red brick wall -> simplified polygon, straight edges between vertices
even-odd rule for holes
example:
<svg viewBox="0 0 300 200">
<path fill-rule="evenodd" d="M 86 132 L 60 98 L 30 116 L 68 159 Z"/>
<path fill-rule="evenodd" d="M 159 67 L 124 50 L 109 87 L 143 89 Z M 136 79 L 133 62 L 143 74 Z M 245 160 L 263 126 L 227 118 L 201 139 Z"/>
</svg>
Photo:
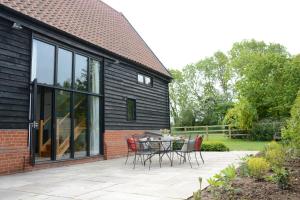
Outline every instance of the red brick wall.
<svg viewBox="0 0 300 200">
<path fill-rule="evenodd" d="M 47 168 L 54 167 L 64 166 L 73 164 L 84 163 L 94 161 L 101 160 L 102 158 L 98 156 L 86 158 L 78 160 L 70 160 L 62 162 L 46 163 L 40 164 L 36 164 L 33 168 L 30 164 L 29 155 L 29 147 L 27 146 L 28 134 L 28 130 L 0 130 L 0 175 L 5 174 L 13 173 L 23 171 L 28 171 Z M 104 159 L 110 159 L 125 156 L 127 155 L 127 146 L 125 138 L 134 134 L 142 134 L 146 131 L 142 130 L 107 130 L 104 135 Z"/>
<path fill-rule="evenodd" d="M 29 164 L 29 147 L 27 147 L 28 131 L 26 130 L 0 130 L 0 174 L 5 174 L 24 170 Z"/>
<path fill-rule="evenodd" d="M 142 130 L 106 130 L 104 134 L 104 158 L 106 159 L 110 159 L 125 156 L 127 155 L 127 146 L 125 138 L 134 134 L 142 134 L 146 131 Z"/>
</svg>

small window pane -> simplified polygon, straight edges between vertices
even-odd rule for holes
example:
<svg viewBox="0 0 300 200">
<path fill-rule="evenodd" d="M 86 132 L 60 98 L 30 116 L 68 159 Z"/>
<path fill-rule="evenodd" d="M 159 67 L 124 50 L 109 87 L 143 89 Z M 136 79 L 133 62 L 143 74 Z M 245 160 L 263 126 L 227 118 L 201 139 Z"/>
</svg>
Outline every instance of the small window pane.
<svg viewBox="0 0 300 200">
<path fill-rule="evenodd" d="M 57 152 L 56 159 L 58 160 L 63 159 L 70 158 L 70 156 L 71 150 L 69 140 L 70 142 L 71 128 L 71 113 L 70 109 L 71 99 L 71 93 L 69 92 L 64 91 L 60 90 L 56 90 L 56 111 L 55 109 L 56 115 L 56 144 Z"/>
<path fill-rule="evenodd" d="M 85 91 L 87 90 L 87 67 L 88 59 L 86 57 L 79 55 L 76 54 L 75 57 L 75 79 L 74 83 L 75 85 L 75 89 Z"/>
<path fill-rule="evenodd" d="M 138 74 L 138 82 L 140 83 L 144 83 L 144 76 L 140 74 Z"/>
<path fill-rule="evenodd" d="M 90 90 L 91 92 L 99 94 L 100 92 L 100 62 L 95 60 L 91 60 L 90 65 Z"/>
<path fill-rule="evenodd" d="M 87 127 L 87 96 L 83 94 L 75 93 L 74 96 L 74 123 L 74 139 L 75 151 L 74 153 L 75 157 L 79 157 L 86 156 L 87 140 L 86 141 Z"/>
<path fill-rule="evenodd" d="M 100 102 L 99 97 L 94 96 L 90 96 L 91 99 L 89 103 L 90 103 L 90 110 L 89 114 L 90 118 L 89 122 L 90 138 L 90 154 L 93 155 L 97 155 L 101 152 L 99 151 L 100 135 L 100 113 L 99 115 L 100 109 Z"/>
<path fill-rule="evenodd" d="M 145 77 L 145 84 L 147 85 L 151 85 L 151 78 L 149 77 Z"/>
<path fill-rule="evenodd" d="M 136 120 L 136 100 L 132 99 L 127 99 L 127 117 L 128 121 L 131 121 Z"/>
<path fill-rule="evenodd" d="M 38 83 L 53 85 L 54 79 L 54 67 L 55 59 L 54 61 L 55 53 L 55 48 L 54 46 L 37 40 L 33 40 L 32 61 L 32 75 L 31 79 L 33 80 L 33 79 L 37 78 Z"/>
<path fill-rule="evenodd" d="M 65 49 L 58 49 L 58 64 L 57 85 L 66 88 L 71 88 L 72 74 L 72 52 L 64 50 Z"/>
</svg>

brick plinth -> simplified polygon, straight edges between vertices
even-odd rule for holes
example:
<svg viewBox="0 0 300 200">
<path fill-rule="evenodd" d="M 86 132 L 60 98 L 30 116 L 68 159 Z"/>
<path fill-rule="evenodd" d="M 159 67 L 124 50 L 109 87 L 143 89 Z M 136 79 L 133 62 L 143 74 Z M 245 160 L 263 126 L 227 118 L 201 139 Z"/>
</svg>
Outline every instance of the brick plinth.
<svg viewBox="0 0 300 200">
<path fill-rule="evenodd" d="M 0 130 L 0 175 L 13 173 L 17 172 L 37 170 L 38 169 L 43 169 L 52 167 L 56 167 L 89 162 L 95 161 L 102 160 L 103 158 L 102 156 L 98 156 L 88 157 L 80 159 L 72 159 L 64 161 L 52 161 L 44 163 L 38 163 L 33 166 L 30 163 L 30 150 L 28 144 L 28 130 Z M 125 138 L 130 136 L 134 134 L 142 134 L 146 131 L 142 130 L 107 130 L 104 135 L 104 159 L 111 159 L 114 158 L 125 156 L 127 155 L 127 146 Z"/>
<path fill-rule="evenodd" d="M 0 130 L 0 174 L 6 174 L 14 172 L 22 171 L 29 166 L 29 148 L 27 145 L 28 135 L 28 131 L 26 130 Z"/>
<path fill-rule="evenodd" d="M 72 159 L 64 161 L 53 161 L 42 163 L 36 163 L 33 167 L 30 163 L 30 151 L 28 145 L 28 130 L 0 130 L 0 175 L 9 174 L 19 172 L 36 170 L 55 167 L 65 166 L 69 165 L 76 164 L 91 162 L 101 160 L 103 159 L 103 156 L 99 156 L 87 157 L 79 159 Z"/>
<path fill-rule="evenodd" d="M 119 157 L 126 156 L 127 154 L 127 146 L 125 138 L 134 134 L 142 134 L 146 131 L 144 130 L 106 130 L 104 134 L 104 158 L 107 159 L 117 158 Z"/>
</svg>

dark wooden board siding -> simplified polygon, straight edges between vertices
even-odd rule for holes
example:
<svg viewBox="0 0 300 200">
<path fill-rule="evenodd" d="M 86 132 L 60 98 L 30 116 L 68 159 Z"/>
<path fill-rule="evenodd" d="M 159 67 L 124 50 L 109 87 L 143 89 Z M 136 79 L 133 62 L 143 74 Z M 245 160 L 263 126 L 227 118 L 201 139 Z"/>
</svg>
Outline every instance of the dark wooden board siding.
<svg viewBox="0 0 300 200">
<path fill-rule="evenodd" d="M 122 63 L 114 63 L 109 59 L 105 59 L 104 66 L 104 82 L 105 125 L 105 129 L 110 130 L 151 130 L 165 128 L 169 128 L 169 109 L 168 86 L 168 81 L 153 72 L 147 72 L 140 67 Z M 0 17 L 0 129 L 10 129 L 27 128 L 28 124 L 29 96 L 30 63 L 31 57 L 31 43 L 32 31 L 26 28 L 19 30 L 15 30 L 11 28 L 12 22 Z M 136 99 L 137 111 L 136 109 L 137 121 L 127 121 L 127 113 L 126 98 L 132 98 Z M 153 87 L 149 87 L 137 83 L 137 74 L 139 73 L 153 77 Z M 76 44 L 72 38 L 63 40 L 66 44 Z M 73 46 L 80 49 L 86 46 L 80 44 Z M 92 51 L 101 54 L 103 52 L 96 50 Z M 61 36 L 57 33 L 56 37 L 61 39 Z"/>
<path fill-rule="evenodd" d="M 105 96 L 104 100 L 105 104 L 105 129 L 110 130 L 156 130 L 164 128 L 169 128 L 169 110 L 168 87 L 168 82 L 144 71 L 138 69 L 134 67 L 120 63 L 117 64 L 108 60 L 105 60 L 104 65 L 104 92 Z M 136 121 L 127 121 L 127 110 L 126 99 L 131 98 L 136 99 Z M 153 77 L 153 87 L 150 87 L 137 83 L 137 74 L 139 73 Z"/>
<path fill-rule="evenodd" d="M 13 23 L 0 17 L 0 129 L 20 129 L 27 128 L 28 124 L 29 98 L 29 86 L 31 51 L 31 31 L 25 28 L 21 30 L 16 30 L 11 28 L 12 24 Z"/>
</svg>

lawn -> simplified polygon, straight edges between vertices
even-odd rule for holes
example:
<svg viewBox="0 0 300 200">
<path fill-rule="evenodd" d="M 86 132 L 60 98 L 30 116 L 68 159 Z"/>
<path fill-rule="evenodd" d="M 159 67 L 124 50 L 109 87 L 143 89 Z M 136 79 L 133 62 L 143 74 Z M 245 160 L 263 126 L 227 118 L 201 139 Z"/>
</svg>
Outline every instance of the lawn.
<svg viewBox="0 0 300 200">
<path fill-rule="evenodd" d="M 204 143 L 207 141 L 221 142 L 227 146 L 230 150 L 241 151 L 245 150 L 245 151 L 249 150 L 249 151 L 253 150 L 254 151 L 262 151 L 267 143 L 269 143 L 270 142 L 256 141 L 247 140 L 239 139 L 230 139 L 226 136 L 223 134 L 209 134 L 208 139 L 208 141 L 206 135 L 204 137 Z"/>
<path fill-rule="evenodd" d="M 264 146 L 269 142 L 255 141 L 246 140 L 238 139 L 230 139 L 222 134 L 212 134 L 208 136 L 208 141 L 215 141 L 224 143 L 230 150 L 242 151 L 243 150 L 251 150 L 260 151 L 264 149 Z M 207 141 L 207 138 L 205 136 L 204 143 Z"/>
</svg>

